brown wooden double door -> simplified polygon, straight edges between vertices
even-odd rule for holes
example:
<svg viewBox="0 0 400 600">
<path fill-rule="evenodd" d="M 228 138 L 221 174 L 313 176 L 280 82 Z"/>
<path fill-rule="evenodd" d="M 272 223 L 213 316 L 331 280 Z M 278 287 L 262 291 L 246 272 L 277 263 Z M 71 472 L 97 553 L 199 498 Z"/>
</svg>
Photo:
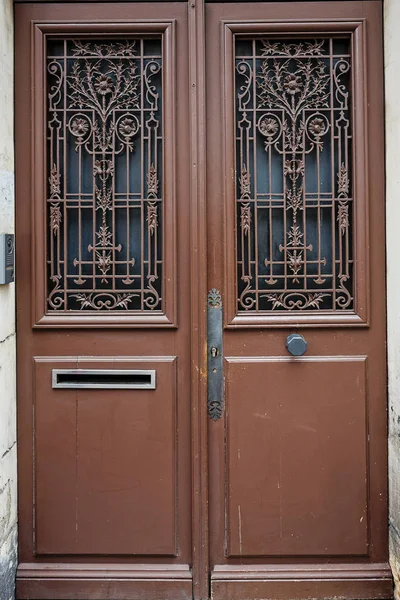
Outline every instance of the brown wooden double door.
<svg viewBox="0 0 400 600">
<path fill-rule="evenodd" d="M 381 2 L 194 3 L 22 3 L 16 5 L 16 95 L 19 491 L 19 558 L 17 599 L 146 599 L 285 600 L 316 598 L 376 599 L 393 597 L 387 547 L 386 387 Z"/>
</svg>

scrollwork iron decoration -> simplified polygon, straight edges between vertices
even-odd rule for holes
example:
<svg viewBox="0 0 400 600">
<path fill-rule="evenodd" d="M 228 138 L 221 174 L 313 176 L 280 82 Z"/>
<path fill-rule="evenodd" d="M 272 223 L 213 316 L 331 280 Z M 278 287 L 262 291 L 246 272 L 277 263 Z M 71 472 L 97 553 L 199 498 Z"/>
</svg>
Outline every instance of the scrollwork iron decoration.
<svg viewBox="0 0 400 600">
<path fill-rule="evenodd" d="M 49 282 L 48 311 L 162 311 L 162 203 L 161 192 L 162 136 L 161 39 L 139 39 L 123 40 L 88 40 L 80 39 L 48 40 L 48 184 L 48 276 Z"/>
<path fill-rule="evenodd" d="M 352 145 L 350 82 L 351 59 L 349 38 L 278 40 L 274 38 L 236 39 L 236 122 L 237 216 L 238 310 L 258 312 L 298 311 L 311 312 L 353 310 L 353 243 L 351 231 L 353 198 L 351 189 Z"/>
</svg>

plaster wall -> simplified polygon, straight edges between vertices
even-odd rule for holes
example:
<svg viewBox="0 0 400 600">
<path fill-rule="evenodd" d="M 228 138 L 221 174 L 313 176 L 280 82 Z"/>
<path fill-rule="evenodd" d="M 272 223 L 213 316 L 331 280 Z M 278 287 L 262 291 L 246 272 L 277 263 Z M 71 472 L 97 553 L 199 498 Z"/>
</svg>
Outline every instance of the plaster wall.
<svg viewBox="0 0 400 600">
<path fill-rule="evenodd" d="M 16 419 L 15 364 L 15 295 L 14 284 L 5 286 L 0 284 L 0 596 L 1 600 L 10 600 L 14 598 L 15 571 L 17 563 L 17 522 Z M 14 158 L 13 135 L 13 15 L 12 0 L 0 0 L 0 211 L 0 233 L 10 233 L 14 231 Z"/>
<path fill-rule="evenodd" d="M 390 525 L 390 558 L 396 586 L 395 597 L 400 600 L 400 264 L 398 257 L 400 240 L 399 235 L 400 211 L 400 172 L 398 160 L 400 155 L 400 111 L 399 107 L 400 89 L 400 38 L 399 34 L 400 12 L 400 0 L 384 0 L 385 82 L 386 108 L 386 199 L 387 213 L 386 217 L 387 229 L 387 307 L 388 329 L 389 411 L 389 449 Z"/>
</svg>

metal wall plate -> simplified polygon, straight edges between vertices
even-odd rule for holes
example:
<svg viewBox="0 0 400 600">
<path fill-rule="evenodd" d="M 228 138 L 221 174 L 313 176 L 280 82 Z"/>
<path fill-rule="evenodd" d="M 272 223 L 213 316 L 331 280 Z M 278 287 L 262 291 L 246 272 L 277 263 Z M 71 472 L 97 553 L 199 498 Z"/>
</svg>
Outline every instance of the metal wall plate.
<svg viewBox="0 0 400 600">
<path fill-rule="evenodd" d="M 15 253 L 14 234 L 0 234 L 0 284 L 8 284 L 14 282 L 14 261 Z"/>
</svg>

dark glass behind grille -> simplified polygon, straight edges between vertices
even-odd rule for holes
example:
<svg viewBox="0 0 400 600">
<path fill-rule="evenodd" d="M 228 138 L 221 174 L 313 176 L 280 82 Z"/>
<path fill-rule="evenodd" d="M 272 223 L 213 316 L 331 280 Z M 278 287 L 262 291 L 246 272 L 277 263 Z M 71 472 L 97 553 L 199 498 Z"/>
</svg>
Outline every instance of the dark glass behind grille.
<svg viewBox="0 0 400 600">
<path fill-rule="evenodd" d="M 349 37 L 282 39 L 276 36 L 251 38 L 237 36 L 235 46 L 236 110 L 236 173 L 238 312 L 293 311 L 340 311 L 353 309 L 353 256 L 352 221 L 353 207 L 352 184 L 351 62 Z"/>
<path fill-rule="evenodd" d="M 121 39 L 79 39 L 49 40 L 47 47 L 48 132 L 48 307 L 50 311 L 162 311 L 162 47 L 160 37 Z"/>
</svg>

